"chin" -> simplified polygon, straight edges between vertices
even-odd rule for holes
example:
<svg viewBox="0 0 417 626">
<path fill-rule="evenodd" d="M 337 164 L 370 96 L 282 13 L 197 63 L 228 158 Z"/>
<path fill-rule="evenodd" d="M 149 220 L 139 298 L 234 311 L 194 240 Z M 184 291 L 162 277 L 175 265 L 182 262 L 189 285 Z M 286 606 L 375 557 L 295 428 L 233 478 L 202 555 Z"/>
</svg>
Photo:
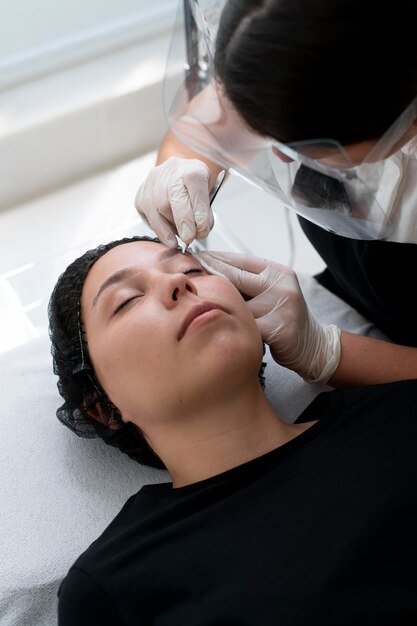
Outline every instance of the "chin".
<svg viewBox="0 0 417 626">
<path fill-rule="evenodd" d="M 238 336 L 228 333 L 219 333 L 209 343 L 205 361 L 206 363 L 205 374 L 206 382 L 208 377 L 216 379 L 216 385 L 225 383 L 228 385 L 237 383 L 241 380 L 247 383 L 252 375 L 255 382 L 258 380 L 258 373 L 261 366 L 263 355 L 263 346 L 261 338 L 257 335 L 256 340 L 248 335 L 243 336 Z"/>
</svg>

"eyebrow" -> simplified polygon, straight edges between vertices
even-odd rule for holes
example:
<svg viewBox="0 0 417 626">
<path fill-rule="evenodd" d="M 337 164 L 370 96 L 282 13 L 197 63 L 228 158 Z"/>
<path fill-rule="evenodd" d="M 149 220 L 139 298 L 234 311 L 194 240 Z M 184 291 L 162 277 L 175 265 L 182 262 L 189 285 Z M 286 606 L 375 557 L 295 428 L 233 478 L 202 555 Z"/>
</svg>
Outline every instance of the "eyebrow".
<svg viewBox="0 0 417 626">
<path fill-rule="evenodd" d="M 120 283 L 139 271 L 138 266 L 131 266 L 118 270 L 111 275 L 103 282 L 93 300 L 92 307 L 96 305 L 97 301 L 104 291 L 115 284 Z M 154 263 L 158 263 L 177 255 L 182 251 L 178 249 L 169 248 L 171 249 L 166 249 L 158 253 L 155 257 Z"/>
</svg>

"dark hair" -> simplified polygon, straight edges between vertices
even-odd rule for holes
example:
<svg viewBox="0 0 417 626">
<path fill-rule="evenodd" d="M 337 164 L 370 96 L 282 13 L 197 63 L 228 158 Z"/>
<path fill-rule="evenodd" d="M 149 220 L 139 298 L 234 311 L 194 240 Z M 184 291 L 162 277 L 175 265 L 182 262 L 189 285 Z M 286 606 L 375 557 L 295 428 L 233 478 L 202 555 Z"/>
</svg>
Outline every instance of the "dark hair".
<svg viewBox="0 0 417 626">
<path fill-rule="evenodd" d="M 160 239 L 144 236 L 137 236 L 113 241 L 88 251 L 71 263 L 58 279 L 50 298 L 48 307 L 50 339 L 54 373 L 58 376 L 57 387 L 65 403 L 56 411 L 58 419 L 80 437 L 100 437 L 108 444 L 118 448 L 139 463 L 160 469 L 165 469 L 164 463 L 151 448 L 138 428 L 131 423 L 124 423 L 118 410 L 109 399 L 97 380 L 89 356 L 80 315 L 80 300 L 85 278 L 95 262 L 111 249 L 117 246 L 137 241 L 154 241 L 160 243 Z M 265 363 L 262 363 L 259 376 L 262 387 L 264 387 L 264 373 Z M 94 418 L 91 413 L 99 414 L 102 422 Z"/>
<path fill-rule="evenodd" d="M 214 63 L 216 73 L 228 97 L 251 128 L 261 135 L 272 137 L 284 143 L 302 140 L 325 138 L 335 139 L 344 145 L 380 137 L 417 95 L 417 47 L 415 31 L 417 4 L 416 0 L 401 0 L 397 2 L 382 2 L 375 0 L 228 0 L 220 19 Z"/>
</svg>

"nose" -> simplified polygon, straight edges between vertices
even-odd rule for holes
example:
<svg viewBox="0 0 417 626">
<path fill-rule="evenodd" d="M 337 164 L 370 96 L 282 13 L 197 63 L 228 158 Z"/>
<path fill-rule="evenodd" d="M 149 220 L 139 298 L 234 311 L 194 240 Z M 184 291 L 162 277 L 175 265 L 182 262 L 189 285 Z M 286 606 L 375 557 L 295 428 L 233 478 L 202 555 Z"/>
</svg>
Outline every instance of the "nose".
<svg viewBox="0 0 417 626">
<path fill-rule="evenodd" d="M 164 305 L 168 308 L 174 308 L 185 294 L 190 293 L 197 295 L 197 289 L 191 280 L 183 273 L 176 273 L 174 274 L 165 274 L 161 279 L 161 292 Z"/>
</svg>

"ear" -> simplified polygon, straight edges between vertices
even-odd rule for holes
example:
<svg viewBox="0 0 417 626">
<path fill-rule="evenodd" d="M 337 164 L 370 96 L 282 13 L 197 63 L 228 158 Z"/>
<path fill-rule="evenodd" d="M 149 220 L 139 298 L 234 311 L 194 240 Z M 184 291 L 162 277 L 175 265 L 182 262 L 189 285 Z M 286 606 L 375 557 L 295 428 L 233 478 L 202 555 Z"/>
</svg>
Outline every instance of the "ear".
<svg viewBox="0 0 417 626">
<path fill-rule="evenodd" d="M 123 422 L 119 412 L 117 408 L 112 406 L 111 412 L 105 409 L 101 403 L 98 399 L 94 404 L 87 406 L 89 407 L 84 406 L 84 408 L 90 417 L 99 422 L 111 430 L 115 430 L 119 429 L 123 426 Z"/>
</svg>

